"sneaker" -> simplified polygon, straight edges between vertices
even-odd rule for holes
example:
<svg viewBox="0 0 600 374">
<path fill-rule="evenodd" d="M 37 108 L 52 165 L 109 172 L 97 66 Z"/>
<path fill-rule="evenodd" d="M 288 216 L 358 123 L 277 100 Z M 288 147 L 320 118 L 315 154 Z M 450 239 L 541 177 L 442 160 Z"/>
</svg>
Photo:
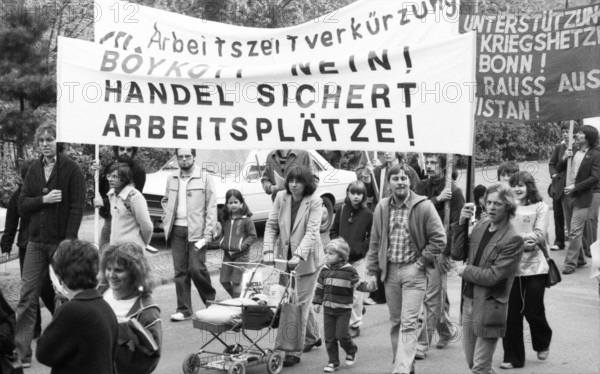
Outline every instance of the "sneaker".
<svg viewBox="0 0 600 374">
<path fill-rule="evenodd" d="M 31 368 L 32 364 L 31 361 L 22 361 L 21 364 L 22 364 L 22 368 Z"/>
<path fill-rule="evenodd" d="M 540 360 L 546 360 L 548 358 L 549 354 L 549 350 L 547 349 L 548 350 L 538 351 L 537 354 L 537 358 Z"/>
<path fill-rule="evenodd" d="M 514 367 L 512 363 L 508 362 L 502 362 L 504 363 L 500 364 L 500 368 L 503 369 L 513 369 Z"/>
<path fill-rule="evenodd" d="M 159 252 L 157 248 L 153 247 L 154 246 L 147 245 L 145 249 L 147 251 L 150 253 L 157 253 Z"/>
<path fill-rule="evenodd" d="M 360 327 L 351 327 L 349 328 L 350 336 L 351 338 L 355 338 L 360 336 Z"/>
<path fill-rule="evenodd" d="M 330 363 L 324 367 L 324 372 L 333 372 L 339 367 L 339 363 L 338 365 L 331 363 Z"/>
<path fill-rule="evenodd" d="M 555 244 L 550 247 L 551 252 L 552 251 L 557 251 L 562 250 L 566 247 L 564 245 L 560 246 L 556 244 Z"/>
<path fill-rule="evenodd" d="M 346 365 L 351 366 L 356 362 L 357 347 L 358 346 L 354 345 L 354 353 L 352 354 L 347 354 L 346 357 L 345 361 Z"/>
<path fill-rule="evenodd" d="M 170 317 L 170 320 L 173 322 L 180 322 L 191 319 L 191 316 L 185 316 L 182 312 L 178 312 L 174 314 L 173 313 Z"/>
<path fill-rule="evenodd" d="M 419 360 L 423 360 L 427 356 L 427 352 L 426 351 L 422 351 L 417 349 L 416 353 L 415 354 L 415 359 Z"/>
<path fill-rule="evenodd" d="M 366 305 L 373 305 L 378 304 L 371 298 L 367 298 L 363 300 L 363 304 Z"/>
</svg>

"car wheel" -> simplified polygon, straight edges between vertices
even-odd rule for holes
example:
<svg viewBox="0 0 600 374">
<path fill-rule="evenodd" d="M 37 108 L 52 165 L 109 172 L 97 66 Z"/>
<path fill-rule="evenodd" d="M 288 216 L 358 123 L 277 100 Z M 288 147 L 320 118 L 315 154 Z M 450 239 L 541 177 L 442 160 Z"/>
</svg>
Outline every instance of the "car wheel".
<svg viewBox="0 0 600 374">
<path fill-rule="evenodd" d="M 327 197 L 322 197 L 322 203 L 323 201 L 322 210 L 322 217 L 320 231 L 322 233 L 327 232 L 331 226 L 333 222 L 334 216 L 333 202 Z"/>
</svg>

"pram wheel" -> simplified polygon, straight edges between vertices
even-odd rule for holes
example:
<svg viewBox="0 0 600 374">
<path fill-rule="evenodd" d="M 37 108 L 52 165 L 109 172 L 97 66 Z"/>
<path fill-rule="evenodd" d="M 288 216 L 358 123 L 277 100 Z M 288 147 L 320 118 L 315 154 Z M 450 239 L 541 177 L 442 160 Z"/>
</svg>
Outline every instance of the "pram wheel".
<svg viewBox="0 0 600 374">
<path fill-rule="evenodd" d="M 275 353 L 270 353 L 267 361 L 266 368 L 268 373 L 271 374 L 277 374 L 281 372 L 283 366 L 284 354 L 280 352 L 273 352 Z"/>
<path fill-rule="evenodd" d="M 185 374 L 196 374 L 199 372 L 200 366 L 200 359 L 198 355 L 196 354 L 189 354 L 183 362 L 182 366 L 183 372 Z"/>
<path fill-rule="evenodd" d="M 235 362 L 231 364 L 228 369 L 228 374 L 245 374 L 245 367 L 243 363 L 241 362 Z"/>
</svg>

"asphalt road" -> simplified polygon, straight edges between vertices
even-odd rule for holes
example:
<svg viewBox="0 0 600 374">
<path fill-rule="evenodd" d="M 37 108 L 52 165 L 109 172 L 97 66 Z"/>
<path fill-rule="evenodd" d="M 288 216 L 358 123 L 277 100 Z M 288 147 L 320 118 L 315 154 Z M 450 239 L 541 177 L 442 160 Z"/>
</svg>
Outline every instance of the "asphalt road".
<svg viewBox="0 0 600 374">
<path fill-rule="evenodd" d="M 505 371 L 509 373 L 600 373 L 600 356 L 598 352 L 600 345 L 600 300 L 597 281 L 589 278 L 590 264 L 565 277 L 561 283 L 546 292 L 545 302 L 547 317 L 554 334 L 548 361 L 538 361 L 530 343 L 526 345 L 527 360 L 525 368 Z M 194 329 L 191 322 L 174 323 L 169 321 L 169 315 L 175 311 L 175 289 L 172 283 L 157 287 L 153 296 L 161 307 L 164 338 L 162 359 L 155 373 L 163 374 L 181 373 L 181 365 L 187 355 L 196 351 L 207 341 L 208 335 L 205 331 Z M 356 364 L 352 368 L 341 367 L 342 372 L 365 373 L 390 373 L 392 366 L 392 358 L 387 305 L 368 306 L 360 337 L 355 341 L 359 348 Z M 469 372 L 463 355 L 460 336 L 444 350 L 431 349 L 425 360 L 417 362 L 417 373 L 464 373 Z M 301 364 L 291 368 L 284 368 L 285 373 L 313 373 L 322 371 L 327 362 L 327 356 L 324 346 L 303 355 Z M 449 278 L 448 293 L 451 303 L 450 319 L 457 324 L 459 318 L 460 278 Z M 546 164 L 522 164 L 520 169 L 531 170 L 537 178 L 539 190 L 545 191 L 549 182 Z M 478 170 L 475 183 L 489 185 L 495 181 L 495 168 L 487 170 Z M 496 372 L 505 372 L 497 367 L 502 361 L 503 349 L 499 341 L 494 358 L 494 368 Z M 34 361 L 32 368 L 25 373 L 50 373 L 50 369 Z M 550 253 L 561 270 L 565 251 L 559 251 Z M 218 274 L 214 273 L 212 279 L 218 291 L 218 298 L 226 298 L 225 292 L 218 283 Z M 273 346 L 276 337 L 271 333 L 262 342 L 261 347 L 268 348 Z M 264 365 L 247 369 L 247 373 L 266 373 Z M 230 334 L 228 342 L 243 342 L 240 334 Z M 193 293 L 195 310 L 204 307 L 197 295 Z M 159 247 L 165 243 L 157 234 L 152 244 Z M 43 318 L 46 324 L 52 317 L 43 308 Z M 220 351 L 222 347 L 219 342 L 208 347 Z M 526 323 L 525 338 L 530 341 Z M 459 183 L 464 185 L 465 178 L 461 175 Z M 550 239 L 553 240 L 554 230 L 550 229 Z M 218 252 L 214 252 L 209 255 L 218 258 Z M 554 226 L 550 216 L 550 228 Z"/>
</svg>

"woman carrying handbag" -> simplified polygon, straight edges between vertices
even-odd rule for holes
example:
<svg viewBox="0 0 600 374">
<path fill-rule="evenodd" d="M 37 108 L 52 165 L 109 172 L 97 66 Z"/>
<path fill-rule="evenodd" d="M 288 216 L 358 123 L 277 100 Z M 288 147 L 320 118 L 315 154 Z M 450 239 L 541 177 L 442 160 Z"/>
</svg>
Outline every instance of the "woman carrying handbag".
<svg viewBox="0 0 600 374">
<path fill-rule="evenodd" d="M 546 245 L 548 221 L 548 208 L 542 200 L 532 175 L 524 170 L 515 174 L 510 178 L 509 183 L 515 193 L 518 205 L 515 217 L 512 221 L 516 231 L 520 233 L 524 240 L 524 249 L 517 275 L 512 286 L 509 298 L 506 334 L 503 339 L 504 359 L 499 368 L 505 369 L 522 368 L 525 364 L 525 350 L 523 332 L 523 316 L 529 323 L 533 348 L 537 353 L 538 360 L 547 360 L 552 332 L 545 315 L 544 295 L 547 282 L 549 267 L 542 248 Z"/>
</svg>

